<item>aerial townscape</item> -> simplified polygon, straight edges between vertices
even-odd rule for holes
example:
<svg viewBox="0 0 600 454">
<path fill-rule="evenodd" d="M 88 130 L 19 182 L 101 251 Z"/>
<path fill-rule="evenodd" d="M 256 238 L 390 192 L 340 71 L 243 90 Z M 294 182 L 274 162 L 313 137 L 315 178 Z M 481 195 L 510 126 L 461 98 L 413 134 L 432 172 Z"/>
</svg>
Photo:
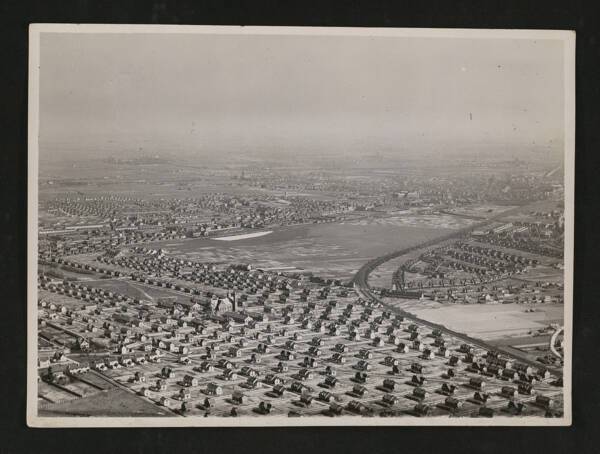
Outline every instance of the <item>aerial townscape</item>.
<svg viewBox="0 0 600 454">
<path fill-rule="evenodd" d="M 567 44 L 574 36 L 550 31 L 532 37 L 504 38 L 504 33 L 375 29 L 255 27 L 185 27 L 174 32 L 164 27 L 76 26 L 63 31 L 48 25 L 50 32 L 39 33 L 39 56 L 32 55 L 32 88 L 39 84 L 39 100 L 31 99 L 30 206 L 29 348 L 29 355 L 28 420 L 36 427 L 96 426 L 421 425 L 567 425 L 571 417 L 572 145 Z"/>
<path fill-rule="evenodd" d="M 428 153 L 317 154 L 223 153 L 209 158 L 137 148 L 130 151 L 80 158 L 40 160 L 37 265 L 37 410 L 39 416 L 170 417 L 358 417 L 439 418 L 563 417 L 564 236 L 565 232 L 563 163 L 538 150 L 518 154 L 460 155 L 441 160 Z"/>
</svg>

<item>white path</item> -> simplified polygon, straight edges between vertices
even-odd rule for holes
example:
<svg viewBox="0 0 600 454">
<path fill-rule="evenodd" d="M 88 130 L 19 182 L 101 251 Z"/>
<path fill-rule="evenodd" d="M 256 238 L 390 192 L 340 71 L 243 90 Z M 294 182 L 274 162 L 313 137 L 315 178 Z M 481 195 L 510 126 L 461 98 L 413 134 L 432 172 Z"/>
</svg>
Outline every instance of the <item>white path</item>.
<svg viewBox="0 0 600 454">
<path fill-rule="evenodd" d="M 562 355 L 556 350 L 555 344 L 557 336 L 564 330 L 564 327 L 560 327 L 559 329 L 555 331 L 550 340 L 550 348 L 553 354 L 558 357 L 562 359 Z"/>
<path fill-rule="evenodd" d="M 212 238 L 213 240 L 222 241 L 233 241 L 252 238 L 264 236 L 269 234 L 273 232 L 271 231 L 261 231 L 263 232 L 259 232 L 244 234 L 229 236 Z"/>
</svg>

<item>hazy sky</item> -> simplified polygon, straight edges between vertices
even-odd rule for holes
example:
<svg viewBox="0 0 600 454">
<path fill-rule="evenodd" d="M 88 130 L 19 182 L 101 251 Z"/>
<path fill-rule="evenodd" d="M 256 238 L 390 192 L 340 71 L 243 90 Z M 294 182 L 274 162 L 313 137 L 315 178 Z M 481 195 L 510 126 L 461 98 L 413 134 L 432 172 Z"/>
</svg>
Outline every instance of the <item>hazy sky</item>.
<svg viewBox="0 0 600 454">
<path fill-rule="evenodd" d="M 217 35 L 195 34 L 91 34 L 43 33 L 41 39 L 40 100 L 40 138 L 43 154 L 44 144 L 59 144 L 84 150 L 157 145 L 201 153 L 212 151 L 266 149 L 294 152 L 309 149 L 373 151 L 379 148 L 411 147 L 429 143 L 448 144 L 448 148 L 461 145 L 511 143 L 561 146 L 563 137 L 563 42 L 550 40 L 458 39 L 391 37 Z"/>
</svg>

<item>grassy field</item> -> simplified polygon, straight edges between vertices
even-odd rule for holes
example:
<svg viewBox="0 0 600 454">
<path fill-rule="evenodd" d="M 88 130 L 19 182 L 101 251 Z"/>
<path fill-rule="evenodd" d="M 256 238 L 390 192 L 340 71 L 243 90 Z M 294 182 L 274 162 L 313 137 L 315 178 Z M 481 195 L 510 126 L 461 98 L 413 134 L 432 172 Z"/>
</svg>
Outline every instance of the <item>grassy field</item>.
<svg viewBox="0 0 600 454">
<path fill-rule="evenodd" d="M 191 296 L 182 295 L 181 293 L 159 288 L 149 285 L 145 285 L 140 283 L 127 280 L 115 279 L 110 279 L 108 280 L 100 280 L 87 282 L 91 287 L 96 287 L 126 295 L 130 297 L 154 301 L 162 297 L 174 297 L 178 300 L 188 302 Z"/>
<path fill-rule="evenodd" d="M 143 416 L 172 416 L 173 414 L 126 391 L 114 388 L 108 391 L 99 392 L 91 396 L 60 403 L 49 405 L 39 411 L 39 416 L 104 416 L 108 417 Z"/>
</svg>

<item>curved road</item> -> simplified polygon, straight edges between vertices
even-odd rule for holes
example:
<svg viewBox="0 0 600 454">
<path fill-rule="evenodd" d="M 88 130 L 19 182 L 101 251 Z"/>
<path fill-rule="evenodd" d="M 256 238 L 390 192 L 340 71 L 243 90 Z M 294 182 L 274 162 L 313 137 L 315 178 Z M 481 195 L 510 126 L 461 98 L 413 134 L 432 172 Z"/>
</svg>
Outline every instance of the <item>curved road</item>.
<svg viewBox="0 0 600 454">
<path fill-rule="evenodd" d="M 381 256 L 369 261 L 360 268 L 353 278 L 353 285 L 359 296 L 366 300 L 370 300 L 381 305 L 390 311 L 411 320 L 434 329 L 438 329 L 449 335 L 486 350 L 497 351 L 520 362 L 536 368 L 544 367 L 550 372 L 558 377 L 562 377 L 563 373 L 562 369 L 543 364 L 533 360 L 523 354 L 497 346 L 492 345 L 480 339 L 474 338 L 464 333 L 457 332 L 446 327 L 420 318 L 395 306 L 384 302 L 374 294 L 368 283 L 368 277 L 373 270 L 385 262 L 415 250 L 431 246 L 453 238 L 459 237 L 466 233 L 484 226 L 500 218 L 521 210 L 524 207 L 518 207 L 498 214 L 484 221 L 422 244 L 397 251 Z"/>
<path fill-rule="evenodd" d="M 555 331 L 550 340 L 550 348 L 553 354 L 558 357 L 558 358 L 563 359 L 562 355 L 558 352 L 555 346 L 556 340 L 559 334 L 564 331 L 564 327 L 561 327 Z"/>
</svg>

